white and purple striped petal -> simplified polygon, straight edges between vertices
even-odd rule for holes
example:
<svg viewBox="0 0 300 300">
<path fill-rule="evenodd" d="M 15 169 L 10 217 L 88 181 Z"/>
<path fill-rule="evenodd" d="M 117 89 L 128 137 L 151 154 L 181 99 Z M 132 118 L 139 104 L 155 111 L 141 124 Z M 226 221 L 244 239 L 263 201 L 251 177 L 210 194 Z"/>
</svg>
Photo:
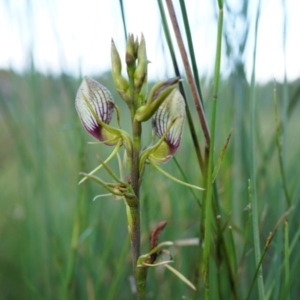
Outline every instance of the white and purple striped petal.
<svg viewBox="0 0 300 300">
<path fill-rule="evenodd" d="M 166 136 L 165 141 L 169 147 L 169 157 L 172 157 L 178 148 L 180 144 L 185 118 L 185 103 L 183 98 L 181 94 L 178 89 L 174 89 L 168 96 L 160 106 L 156 112 L 152 119 L 152 126 L 156 135 L 160 138 L 162 137 L 172 122 L 174 122 Z"/>
<path fill-rule="evenodd" d="M 108 89 L 96 81 L 88 77 L 84 77 L 84 78 L 79 88 L 76 96 L 75 105 L 78 114 L 82 123 L 85 128 L 92 136 L 101 141 L 104 139 L 101 133 L 102 127 L 97 120 L 97 119 L 107 124 L 111 121 L 112 116 L 114 109 L 113 99 L 111 94 Z"/>
</svg>

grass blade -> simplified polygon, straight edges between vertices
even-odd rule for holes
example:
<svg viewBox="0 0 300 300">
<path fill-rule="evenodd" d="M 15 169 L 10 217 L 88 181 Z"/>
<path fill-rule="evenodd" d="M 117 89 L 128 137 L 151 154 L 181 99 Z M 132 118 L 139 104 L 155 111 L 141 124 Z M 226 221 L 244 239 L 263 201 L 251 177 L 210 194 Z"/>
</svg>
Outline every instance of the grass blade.
<svg viewBox="0 0 300 300">
<path fill-rule="evenodd" d="M 253 237 L 254 243 L 255 261 L 257 266 L 260 266 L 258 270 L 258 283 L 259 299 L 261 300 L 265 299 L 264 285 L 263 276 L 262 266 L 260 264 L 261 254 L 260 246 L 259 229 L 259 220 L 257 199 L 256 188 L 255 160 L 255 124 L 256 126 L 255 115 L 256 98 L 255 91 L 255 74 L 256 58 L 257 40 L 258 24 L 260 12 L 260 1 L 259 1 L 257 9 L 255 27 L 255 40 L 253 52 L 253 64 L 251 82 L 251 100 L 250 123 L 250 143 L 251 147 L 250 164 L 250 175 L 252 186 L 252 198 L 251 196 L 252 204 L 252 215 Z"/>
</svg>

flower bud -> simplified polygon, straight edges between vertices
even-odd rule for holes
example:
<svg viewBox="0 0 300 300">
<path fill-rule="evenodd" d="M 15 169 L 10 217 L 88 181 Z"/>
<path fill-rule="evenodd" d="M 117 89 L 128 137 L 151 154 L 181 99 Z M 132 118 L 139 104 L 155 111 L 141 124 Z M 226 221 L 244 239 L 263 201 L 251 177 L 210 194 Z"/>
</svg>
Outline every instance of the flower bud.
<svg viewBox="0 0 300 300">
<path fill-rule="evenodd" d="M 92 79 L 85 76 L 78 90 L 75 101 L 75 107 L 82 123 L 82 124 L 88 132 L 90 134 L 95 138 L 104 143 L 108 145 L 115 145 L 119 139 L 118 135 L 111 133 L 108 125 L 111 120 L 114 109 L 114 105 L 112 96 L 108 89 L 99 83 Z"/>
<path fill-rule="evenodd" d="M 163 138 L 163 140 L 155 150 L 150 152 L 149 158 L 158 163 L 165 163 L 174 155 L 180 144 L 183 128 L 185 117 L 185 103 L 183 98 L 181 94 L 178 89 L 174 89 L 168 96 L 160 106 L 157 110 L 155 114 L 152 119 L 152 126 L 155 133 L 159 138 Z"/>
<path fill-rule="evenodd" d="M 133 34 L 130 34 L 128 37 L 126 47 L 126 58 L 125 56 L 126 63 L 128 67 L 134 67 L 135 65 L 136 58 L 137 54 L 137 43 L 135 42 Z"/>
<path fill-rule="evenodd" d="M 129 85 L 127 81 L 125 80 L 121 74 L 122 68 L 121 60 L 118 52 L 115 45 L 113 39 L 111 42 L 111 57 L 112 71 L 112 75 L 116 88 L 119 92 L 126 92 L 126 91 L 129 87 Z"/>
<path fill-rule="evenodd" d="M 166 100 L 169 94 L 175 89 L 176 89 L 178 83 L 180 79 L 180 77 L 176 77 L 166 81 L 162 81 L 153 86 L 150 93 L 146 103 L 146 105 L 139 107 L 135 115 L 135 120 L 139 121 L 140 122 L 144 122 L 151 118 L 160 106 L 162 102 Z"/>
<path fill-rule="evenodd" d="M 137 52 L 138 63 L 137 67 L 134 73 L 134 84 L 135 90 L 139 92 L 145 80 L 146 82 L 147 78 L 147 68 L 148 62 L 146 52 L 146 46 L 144 37 L 142 34 L 141 39 L 141 40 L 138 47 L 138 54 Z"/>
</svg>

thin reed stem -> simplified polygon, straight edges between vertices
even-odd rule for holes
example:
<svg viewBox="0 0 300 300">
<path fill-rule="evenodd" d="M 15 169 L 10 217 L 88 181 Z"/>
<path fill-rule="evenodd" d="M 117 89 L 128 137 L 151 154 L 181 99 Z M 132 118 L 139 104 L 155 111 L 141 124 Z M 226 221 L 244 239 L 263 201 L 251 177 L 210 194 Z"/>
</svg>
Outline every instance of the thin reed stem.
<svg viewBox="0 0 300 300">
<path fill-rule="evenodd" d="M 186 12 L 185 0 L 181 0 L 179 1 L 183 18 L 184 23 L 184 27 L 186 32 L 187 39 L 189 52 L 189 58 L 190 56 L 193 72 L 193 76 L 194 74 L 195 82 L 202 104 L 203 106 L 203 98 L 201 89 L 200 82 L 197 65 L 195 55 L 192 39 L 192 36 L 189 24 L 187 10 Z"/>
<path fill-rule="evenodd" d="M 188 101 L 187 102 L 186 97 L 182 82 L 180 82 L 179 85 L 179 89 L 185 100 L 186 106 L 187 122 L 188 120 L 189 131 L 191 135 L 199 166 L 202 173 L 204 172 L 204 165 L 203 158 L 201 152 L 201 150 L 197 136 L 195 127 L 191 114 Z M 171 38 L 169 29 L 167 23 L 165 12 L 163 7 L 162 0 L 158 0 L 159 11 L 160 11 L 163 27 L 165 36 L 168 46 L 174 69 L 174 71 L 177 77 L 181 77 L 181 76 L 176 58 L 174 49 Z M 201 91 L 200 86 L 199 82 L 197 86 L 199 91 Z M 200 93 L 200 98 L 201 96 L 201 92 Z"/>
<path fill-rule="evenodd" d="M 200 99 L 192 72 L 182 38 L 177 20 L 172 0 L 166 0 L 167 5 L 170 17 L 177 41 L 178 47 L 180 51 L 184 66 L 188 82 L 190 86 L 195 106 L 202 128 L 206 142 L 206 149 L 208 149 L 210 144 L 210 134 L 205 115 L 201 100 Z"/>
</svg>

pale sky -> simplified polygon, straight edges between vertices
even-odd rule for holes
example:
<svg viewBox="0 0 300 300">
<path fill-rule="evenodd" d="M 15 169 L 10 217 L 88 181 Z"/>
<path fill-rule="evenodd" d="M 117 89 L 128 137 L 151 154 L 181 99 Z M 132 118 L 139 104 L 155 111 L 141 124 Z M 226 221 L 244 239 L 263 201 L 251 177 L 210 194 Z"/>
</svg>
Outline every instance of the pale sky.
<svg viewBox="0 0 300 300">
<path fill-rule="evenodd" d="M 58 74 L 62 71 L 77 76 L 81 70 L 82 75 L 94 76 L 109 70 L 110 62 L 110 42 L 113 37 L 121 57 L 124 57 L 125 43 L 119 4 L 119 0 L 86 0 L 82 1 L 68 0 L 0 0 L 0 68 L 5 69 L 11 68 L 17 71 L 21 72 L 30 66 L 30 56 L 33 52 L 35 66 L 40 72 Z M 289 81 L 300 77 L 300 40 L 299 36 L 300 28 L 300 2 L 296 0 L 261 0 L 261 17 L 259 22 L 256 67 L 256 80 L 262 82 L 275 79 L 279 82 L 283 80 L 285 63 Z M 170 61 L 162 51 L 168 51 L 164 41 L 157 1 L 124 0 L 126 22 L 128 31 L 137 35 L 143 32 L 147 45 L 148 59 L 152 62 L 149 66 L 149 78 L 154 79 L 160 79 L 174 75 Z M 200 74 L 205 76 L 213 74 L 216 38 L 216 1 L 200 0 L 187 0 L 186 4 L 190 22 L 198 67 Z M 255 15 L 258 0 L 252 0 L 248 16 L 250 26 L 249 37 L 244 55 L 242 59 L 245 63 L 248 80 L 251 74 Z M 230 28 L 231 39 L 234 43 L 243 32 L 244 21 L 240 19 L 230 20 L 225 9 L 224 18 L 224 28 Z M 283 47 L 283 26 L 284 14 L 283 3 L 285 3 L 287 19 L 286 44 L 285 55 Z M 227 76 L 229 67 L 225 52 L 225 44 L 223 44 L 222 68 L 221 73 Z M 238 10 L 240 0 L 226 0 L 233 10 Z M 174 0 L 175 6 L 178 6 L 178 1 Z"/>
</svg>

